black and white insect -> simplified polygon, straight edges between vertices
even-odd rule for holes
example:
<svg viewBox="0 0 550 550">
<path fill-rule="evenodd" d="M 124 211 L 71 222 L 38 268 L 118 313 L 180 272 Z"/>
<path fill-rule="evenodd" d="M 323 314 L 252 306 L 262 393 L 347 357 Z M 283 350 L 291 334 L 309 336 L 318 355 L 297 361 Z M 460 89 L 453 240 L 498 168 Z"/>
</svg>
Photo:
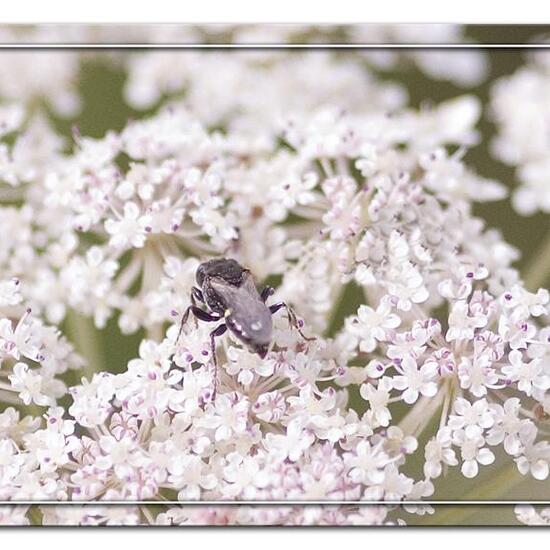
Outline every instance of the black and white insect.
<svg viewBox="0 0 550 550">
<path fill-rule="evenodd" d="M 217 362 L 215 346 L 215 339 L 229 330 L 254 353 L 256 353 L 262 358 L 266 357 L 272 338 L 272 315 L 284 307 L 287 311 L 289 321 L 305 340 L 314 340 L 304 336 L 301 331 L 301 324 L 289 306 L 282 301 L 269 306 L 265 303 L 275 290 L 268 286 L 258 292 L 251 272 L 232 259 L 220 258 L 207 261 L 199 265 L 196 272 L 196 284 L 191 291 L 191 304 L 183 315 L 177 340 L 178 341 L 191 312 L 196 319 L 207 322 L 224 321 L 210 333 L 210 343 L 215 369 L 215 382 L 217 378 Z"/>
</svg>

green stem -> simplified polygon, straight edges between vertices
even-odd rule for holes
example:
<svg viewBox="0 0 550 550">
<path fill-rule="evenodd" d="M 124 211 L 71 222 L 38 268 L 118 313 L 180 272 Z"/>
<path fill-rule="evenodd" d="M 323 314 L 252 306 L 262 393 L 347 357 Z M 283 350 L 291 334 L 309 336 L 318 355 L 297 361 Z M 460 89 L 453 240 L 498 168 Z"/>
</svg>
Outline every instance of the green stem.
<svg viewBox="0 0 550 550">
<path fill-rule="evenodd" d="M 346 285 L 341 285 L 338 291 L 338 293 L 334 300 L 329 320 L 328 319 L 326 334 L 332 336 L 336 331 L 340 322 L 339 311 L 340 307 L 343 302 L 346 291 Z"/>
<path fill-rule="evenodd" d="M 74 345 L 77 351 L 85 359 L 85 364 L 82 370 L 87 379 L 91 379 L 95 373 L 104 370 L 105 358 L 101 350 L 101 344 L 99 335 L 91 319 L 85 317 L 69 309 L 65 323 L 67 333 L 69 338 Z"/>
<path fill-rule="evenodd" d="M 418 438 L 430 422 L 441 405 L 446 393 L 442 387 L 436 396 L 430 398 L 422 396 L 397 425 L 406 435 L 411 435 Z"/>
<path fill-rule="evenodd" d="M 479 505 L 482 505 L 484 500 L 499 500 L 525 478 L 518 473 L 515 463 L 507 465 L 501 469 L 499 473 L 480 486 L 465 494 L 460 500 L 469 501 L 479 501 Z M 470 520 L 478 513 L 475 505 L 439 505 L 445 508 L 443 512 L 437 513 L 438 504 L 434 504 L 436 511 L 436 515 L 430 524 L 446 526 L 455 525 L 468 525 Z"/>
<path fill-rule="evenodd" d="M 550 231 L 549 231 L 540 245 L 535 252 L 532 259 L 529 263 L 525 272 L 524 281 L 527 289 L 534 292 L 546 283 L 550 274 Z"/>
<path fill-rule="evenodd" d="M 30 520 L 30 524 L 34 526 L 41 526 L 43 517 L 42 513 L 39 507 L 34 505 L 30 506 L 27 512 L 27 516 Z"/>
</svg>

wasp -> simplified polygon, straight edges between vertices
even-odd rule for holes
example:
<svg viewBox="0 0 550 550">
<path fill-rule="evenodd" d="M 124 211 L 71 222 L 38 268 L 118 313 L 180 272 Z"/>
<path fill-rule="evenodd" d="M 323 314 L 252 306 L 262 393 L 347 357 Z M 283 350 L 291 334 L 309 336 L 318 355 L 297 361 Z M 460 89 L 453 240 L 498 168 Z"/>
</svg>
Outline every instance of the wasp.
<svg viewBox="0 0 550 550">
<path fill-rule="evenodd" d="M 250 270 L 241 266 L 235 259 L 219 258 L 207 261 L 199 265 L 196 272 L 196 285 L 192 289 L 190 298 L 191 304 L 183 314 L 176 343 L 178 341 L 190 314 L 200 321 L 209 322 L 221 322 L 210 334 L 210 343 L 215 370 L 214 395 L 216 390 L 217 374 L 217 361 L 214 341 L 228 330 L 251 351 L 257 354 L 263 359 L 267 354 L 272 338 L 272 315 L 284 307 L 291 325 L 295 327 L 305 340 L 314 340 L 303 335 L 301 330 L 302 322 L 298 321 L 292 309 L 284 302 L 267 305 L 267 300 L 275 290 L 268 285 L 259 293 Z"/>
</svg>

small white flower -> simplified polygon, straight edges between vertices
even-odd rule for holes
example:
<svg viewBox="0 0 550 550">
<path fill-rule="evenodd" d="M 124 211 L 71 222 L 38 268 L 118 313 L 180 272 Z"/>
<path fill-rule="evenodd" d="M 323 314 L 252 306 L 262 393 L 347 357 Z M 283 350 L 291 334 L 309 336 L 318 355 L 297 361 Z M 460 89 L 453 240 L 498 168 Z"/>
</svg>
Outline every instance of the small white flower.
<svg viewBox="0 0 550 550">
<path fill-rule="evenodd" d="M 389 330 L 397 328 L 401 321 L 397 315 L 391 312 L 391 305 L 389 300 L 382 300 L 376 310 L 368 306 L 361 305 L 356 316 L 346 320 L 346 329 L 359 340 L 359 347 L 361 351 L 370 352 L 374 350 L 378 341 L 383 341 L 387 339 Z"/>
<path fill-rule="evenodd" d="M 44 391 L 44 384 L 43 377 L 39 374 L 31 370 L 25 363 L 19 362 L 14 365 L 12 374 L 8 376 L 14 391 L 18 392 L 20 397 L 25 404 L 29 405 L 31 402 L 42 406 L 52 404 L 52 400 Z"/>
<path fill-rule="evenodd" d="M 548 476 L 550 469 L 550 444 L 546 441 L 535 442 L 537 434 L 537 430 L 534 424 L 530 423 L 525 425 L 520 429 L 519 436 L 522 444 L 521 455 L 514 459 L 517 465 L 519 472 L 524 475 L 530 472 L 535 479 L 541 480 L 545 480 Z"/>
<path fill-rule="evenodd" d="M 286 458 L 293 462 L 298 461 L 305 451 L 311 446 L 315 439 L 312 434 L 304 430 L 301 420 L 297 419 L 290 422 L 286 428 L 286 434 L 266 434 L 264 446 L 269 453 L 275 453 L 279 460 L 283 460 Z"/>
<path fill-rule="evenodd" d="M 391 414 L 388 408 L 388 404 L 390 399 L 390 392 L 393 386 L 392 378 L 387 377 L 382 377 L 378 382 L 376 387 L 369 383 L 363 384 L 360 387 L 360 396 L 368 402 L 373 415 L 381 426 L 388 426 L 389 422 L 391 418 Z"/>
<path fill-rule="evenodd" d="M 464 356 L 458 366 L 458 373 L 461 388 L 470 390 L 475 397 L 481 397 L 487 394 L 488 388 L 494 387 L 499 381 L 498 376 L 487 354 L 485 354 L 470 359 Z"/>
<path fill-rule="evenodd" d="M 0 307 L 11 305 L 15 305 L 21 302 L 23 298 L 20 293 L 20 280 L 14 277 L 10 280 L 6 281 L 0 281 Z"/>
<path fill-rule="evenodd" d="M 199 500 L 203 490 L 212 490 L 218 483 L 216 476 L 212 473 L 208 473 L 208 469 L 206 465 L 200 457 L 195 455 L 184 455 L 173 461 L 169 469 L 170 474 L 169 481 L 176 487 L 181 488 L 178 493 L 178 499 L 183 500 Z"/>
<path fill-rule="evenodd" d="M 512 350 L 508 356 L 510 364 L 503 367 L 502 371 L 511 382 L 516 382 L 519 390 L 531 397 L 533 391 L 538 390 L 544 391 L 550 388 L 550 376 L 544 373 L 542 361 L 538 358 L 525 362 L 522 352 L 518 350 Z"/>
<path fill-rule="evenodd" d="M 476 329 L 483 327 L 487 324 L 487 319 L 482 313 L 478 314 L 470 315 L 471 312 L 467 302 L 459 299 L 453 306 L 449 315 L 449 328 L 446 335 L 446 340 L 449 342 L 456 340 L 470 340 L 474 338 L 474 334 Z"/>
<path fill-rule="evenodd" d="M 454 466 L 458 464 L 454 450 L 452 448 L 452 433 L 449 428 L 445 427 L 438 430 L 436 436 L 429 441 L 425 447 L 425 455 L 424 474 L 429 478 L 436 478 L 440 476 L 442 472 L 442 464 L 450 466 Z"/>
<path fill-rule="evenodd" d="M 454 413 L 449 416 L 448 426 L 454 430 L 463 430 L 467 437 L 479 437 L 484 430 L 493 426 L 494 422 L 494 415 L 486 399 L 479 399 L 472 403 L 463 398 L 457 398 L 454 404 Z"/>
<path fill-rule="evenodd" d="M 488 432 L 486 440 L 489 445 L 497 445 L 503 442 L 505 451 L 512 456 L 517 455 L 520 449 L 520 441 L 519 434 L 525 424 L 531 424 L 529 420 L 520 418 L 520 410 L 521 404 L 520 399 L 515 397 L 506 399 L 503 405 L 493 404 L 492 408 L 495 414 L 495 422 Z"/>
<path fill-rule="evenodd" d="M 403 391 L 402 396 L 405 403 L 410 404 L 415 403 L 420 395 L 428 397 L 433 397 L 437 392 L 437 367 L 432 363 L 426 363 L 419 367 L 415 359 L 411 356 L 406 356 L 401 362 L 397 370 L 403 374 L 393 377 L 393 388 Z"/>
<path fill-rule="evenodd" d="M 237 395 L 232 396 L 227 394 L 223 394 L 218 396 L 213 404 L 210 405 L 213 414 L 200 419 L 198 425 L 210 429 L 214 430 L 214 437 L 215 441 L 220 441 L 227 440 L 233 435 L 242 433 L 246 430 L 249 407 L 249 403 L 246 398 L 241 398 Z"/>
<path fill-rule="evenodd" d="M 453 437 L 453 443 L 460 447 L 462 462 L 461 470 L 464 476 L 468 478 L 472 478 L 477 476 L 479 471 L 479 464 L 484 465 L 488 465 L 493 463 L 495 459 L 494 454 L 489 449 L 484 446 L 485 442 L 483 438 L 480 434 L 474 435 L 474 431 L 470 430 L 468 435 L 466 431 L 462 429 L 454 432 Z"/>
<path fill-rule="evenodd" d="M 360 441 L 353 453 L 344 454 L 344 461 L 349 470 L 349 475 L 351 480 L 356 483 L 362 483 L 375 484 L 382 483 L 384 479 L 384 468 L 389 461 L 388 457 L 381 449 L 372 447 L 368 441 Z"/>
<path fill-rule="evenodd" d="M 501 299 L 504 306 L 508 308 L 512 308 L 516 309 L 519 316 L 526 318 L 530 316 L 537 317 L 547 313 L 547 306 L 550 300 L 550 293 L 545 289 L 540 289 L 535 293 L 530 293 L 522 287 L 516 284 L 507 292 L 505 292 Z"/>
<path fill-rule="evenodd" d="M 232 346 L 227 349 L 227 354 L 229 362 L 226 368 L 227 372 L 232 376 L 236 375 L 239 382 L 245 386 L 249 386 L 252 382 L 255 374 L 264 377 L 270 376 L 273 372 L 273 364 L 262 360 L 255 354 L 253 354 L 244 349 L 238 348 Z"/>
<path fill-rule="evenodd" d="M 127 202 L 124 206 L 123 216 L 116 219 L 107 219 L 105 222 L 105 229 L 111 236 L 109 244 L 115 248 L 133 247 L 138 248 L 143 247 L 146 238 L 147 230 L 150 229 L 151 220 L 150 216 L 141 214 L 138 206 L 132 202 Z"/>
</svg>

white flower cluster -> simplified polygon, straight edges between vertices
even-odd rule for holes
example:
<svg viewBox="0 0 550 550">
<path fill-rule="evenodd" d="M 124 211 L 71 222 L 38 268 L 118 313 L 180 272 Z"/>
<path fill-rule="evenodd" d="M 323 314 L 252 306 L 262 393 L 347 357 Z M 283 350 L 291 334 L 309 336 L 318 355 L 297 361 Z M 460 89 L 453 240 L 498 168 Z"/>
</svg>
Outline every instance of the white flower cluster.
<svg viewBox="0 0 550 550">
<path fill-rule="evenodd" d="M 45 107 L 60 117 L 74 117 L 80 110 L 79 82 L 83 61 L 93 59 L 114 62 L 127 73 L 126 99 L 131 106 L 140 109 L 149 108 L 167 96 L 184 94 L 188 103 L 205 124 L 221 125 L 244 109 L 250 114 L 239 122 L 247 127 L 254 126 L 254 117 L 261 117 L 264 124 L 271 124 L 284 112 L 318 106 L 325 100 L 338 98 L 348 108 L 394 106 L 406 97 L 405 91 L 395 84 L 368 83 L 373 79 L 367 67 L 375 71 L 395 70 L 412 62 L 431 79 L 449 80 L 463 87 L 475 86 L 487 76 L 487 62 L 483 53 L 476 51 L 410 50 L 406 52 L 371 50 L 350 57 L 346 62 L 331 53 L 285 53 L 281 51 L 259 50 L 214 52 L 195 50 L 155 51 L 124 56 L 111 52 L 84 52 L 41 49 L 31 50 L 3 50 L 0 68 L 0 101 L 20 101 L 33 108 Z M 370 44 L 385 43 L 454 43 L 464 38 L 461 25 L 356 25 L 347 27 L 331 25 L 165 25 L 106 26 L 96 25 L 3 26 L 0 30 L 0 44 L 28 43 L 42 45 L 61 43 L 168 43 L 199 44 L 205 42 L 247 44 L 358 42 Z"/>
<path fill-rule="evenodd" d="M 121 526 L 144 525 L 171 526 L 175 525 L 188 526 L 226 526 L 230 525 L 253 526 L 310 526 L 323 525 L 332 526 L 345 525 L 367 526 L 388 525 L 402 525 L 401 521 L 393 522 L 388 520 L 388 513 L 393 507 L 387 505 L 347 506 L 343 509 L 333 505 L 279 505 L 275 506 L 263 505 L 193 505 L 173 506 L 167 510 L 161 505 L 138 506 L 134 505 L 112 504 L 108 506 L 92 504 L 67 506 L 49 504 L 40 506 L 32 505 L 0 506 L 0 526 L 23 526 L 31 524 L 28 516 L 40 518 L 42 525 L 85 526 Z M 156 508 L 164 508 L 160 513 Z"/>
<path fill-rule="evenodd" d="M 547 312 L 548 294 L 525 292 L 510 264 L 515 253 L 470 213 L 472 198 L 500 199 L 503 189 L 468 170 L 461 161 L 462 148 L 474 143 L 478 104 L 468 96 L 430 110 L 352 115 L 335 108 L 284 119 L 278 135 L 284 146 L 256 147 L 246 134 L 209 132 L 185 109 L 174 105 L 148 120 L 132 122 L 121 132 L 96 141 L 77 136 L 76 151 L 69 156 L 52 155 L 51 166 L 38 166 L 28 185 L 14 182 L 29 200 L 23 207 L 5 207 L 20 223 L 17 236 L 30 244 L 20 271 L 8 251 L 1 268 L 18 272 L 1 286 L 6 308 L 21 308 L 27 301 L 51 318 L 68 307 L 94 318 L 100 327 L 116 307 L 123 331 L 146 327 L 150 334 L 124 374 L 98 373 L 70 390 L 73 403 L 66 410 L 57 403 L 64 390 L 54 377 L 76 362 L 69 347 L 25 313 L 16 324 L 7 313 L 0 346 L 11 369 L 5 389 L 25 402 L 47 407 L 43 416 L 21 416 L 13 407 L 2 412 L 2 499 L 141 500 L 172 498 L 183 500 L 416 500 L 434 494 L 433 482 L 445 468 L 458 465 L 467 478 L 495 459 L 491 447 L 502 444 L 522 472 L 543 480 L 548 474 L 550 443 L 538 440 L 538 423 L 550 412 L 545 395 L 550 385 L 548 332 L 535 321 Z M 200 257 L 222 254 L 234 256 L 260 278 L 281 273 L 280 296 L 294 306 L 317 339 L 306 342 L 281 314 L 275 317 L 274 347 L 263 360 L 227 336 L 218 347 L 219 368 L 214 370 L 208 325 L 189 323 L 177 344 L 175 339 Z M 339 294 L 351 278 L 363 289 L 365 300 L 332 340 L 322 337 Z M 415 480 L 401 471 L 411 454 L 424 452 L 424 477 Z M 422 449 L 417 440 L 440 409 L 439 429 Z M 201 522 L 179 509 L 153 519 L 160 522 Z M 321 513 L 347 516 L 352 523 L 364 519 L 357 508 L 341 506 Z M 411 407 L 403 421 L 393 424 L 391 405 L 400 401 Z M 38 292 L 38 267 L 59 290 Z M 348 397 L 355 386 L 367 410 L 358 415 Z M 164 340 L 153 339 L 170 319 L 174 321 Z M 57 236 L 63 234 L 68 243 L 61 251 Z M 445 145 L 460 146 L 452 155 Z"/>
<path fill-rule="evenodd" d="M 64 117 L 74 117 L 80 109 L 81 105 L 78 86 L 81 56 L 77 51 L 40 49 L 3 49 L 1 53 L 0 74 L 0 101 L 20 101 L 31 107 L 39 105 L 52 110 L 55 114 Z M 17 26 L 1 26 L 0 31 L 0 44 L 13 44 L 21 41 L 21 34 L 30 43 L 59 43 L 57 32 L 45 26 L 18 29 Z"/>
<path fill-rule="evenodd" d="M 449 80 L 462 87 L 475 86 L 487 76 L 487 61 L 483 53 L 475 50 L 393 50 L 367 49 L 348 52 L 345 61 L 332 52 L 314 51 L 302 52 L 247 49 L 239 51 L 209 51 L 177 50 L 169 52 L 153 51 L 133 56 L 127 66 L 129 76 L 126 88 L 126 98 L 129 104 L 138 109 L 150 108 L 164 98 L 184 95 L 188 107 L 206 123 L 212 125 L 226 124 L 248 128 L 269 130 L 283 113 L 309 111 L 328 103 L 354 111 L 390 108 L 403 104 L 407 94 L 404 89 L 394 84 L 372 83 L 371 72 L 396 70 L 411 60 L 431 78 Z M 422 42 L 451 43 L 460 40 L 462 30 L 456 25 L 389 25 L 385 26 L 357 25 L 345 30 L 331 27 L 283 27 L 248 27 L 225 34 L 227 42 L 243 44 L 283 42 L 294 43 L 297 37 L 316 43 L 330 41 L 330 33 L 340 34 L 357 43 L 407 43 Z M 205 28 L 201 30 L 206 36 L 211 29 Z"/>
<path fill-rule="evenodd" d="M 542 50 L 530 57 L 530 63 L 524 65 L 512 75 L 503 78 L 494 84 L 492 90 L 491 107 L 492 115 L 499 131 L 492 144 L 493 154 L 500 160 L 516 168 L 516 175 L 520 184 L 513 196 L 512 202 L 516 210 L 523 215 L 532 215 L 538 211 L 546 213 L 550 212 L 550 186 L 548 182 L 550 171 L 550 163 L 548 159 L 548 151 L 550 147 L 550 136 L 547 129 L 550 119 L 550 56 L 547 50 Z"/>
<path fill-rule="evenodd" d="M 127 64 L 128 78 L 124 95 L 129 104 L 138 109 L 150 108 L 166 97 L 184 96 L 188 106 L 205 123 L 216 126 L 221 124 L 238 125 L 256 131 L 270 129 L 285 113 L 310 111 L 327 102 L 353 111 L 386 108 L 403 104 L 407 94 L 402 87 L 377 81 L 370 74 L 379 71 L 395 71 L 412 62 L 431 79 L 451 81 L 465 88 L 477 85 L 487 77 L 487 61 L 483 51 L 473 51 L 435 49 L 386 50 L 368 49 L 348 52 L 344 60 L 334 52 L 312 51 L 305 53 L 290 50 L 286 53 L 271 50 L 211 51 L 190 50 L 154 51 L 134 55 Z M 454 43 L 462 39 L 462 28 L 456 25 L 358 25 L 345 28 L 334 26 L 311 27 L 286 25 L 275 26 L 258 25 L 241 28 L 197 28 L 196 33 L 212 40 L 238 44 L 305 43 L 329 42 L 339 35 L 341 42 L 373 44 L 384 43 Z M 162 35 L 152 34 L 152 41 L 197 42 L 190 35 L 177 27 Z"/>
<path fill-rule="evenodd" d="M 0 400 L 6 404 L 23 405 L 53 406 L 60 397 L 66 394 L 67 389 L 60 377 L 69 369 L 79 369 L 82 365 L 82 360 L 74 351 L 71 345 L 56 327 L 44 325 L 42 321 L 34 316 L 30 308 L 24 309 L 20 292 L 20 280 L 14 277 L 10 280 L 0 281 Z M 1 413 L 6 421 L 1 429 L 4 434 L 4 428 L 9 428 L 17 413 L 11 408 Z M 25 421 L 30 426 L 39 426 L 28 417 Z"/>
<path fill-rule="evenodd" d="M 401 70 L 412 63 L 416 66 L 430 79 L 448 81 L 462 88 L 469 88 L 479 85 L 487 78 L 489 70 L 488 58 L 482 49 L 449 49 L 433 47 L 431 48 L 413 48 L 404 50 L 378 49 L 365 50 L 362 55 L 371 66 L 382 71 L 394 71 Z M 459 24 L 424 24 L 374 25 L 362 24 L 348 27 L 348 36 L 355 43 L 374 44 L 410 44 L 441 45 L 463 43 L 469 41 Z"/>
<path fill-rule="evenodd" d="M 433 508 L 415 503 L 438 494 L 438 484 L 450 468 L 471 479 L 502 456 L 520 473 L 544 481 L 549 475 L 550 361 L 549 292 L 528 293 L 512 265 L 519 253 L 473 214 L 473 202 L 501 200 L 507 192 L 499 183 L 479 176 L 464 163 L 464 153 L 478 142 L 479 101 L 468 95 L 419 110 L 405 108 L 402 89 L 375 81 L 357 60 L 316 51 L 304 54 L 189 52 L 139 54 L 133 58 L 126 89 L 129 99 L 147 107 L 185 90 L 185 96 L 96 140 L 74 132 L 74 143 L 66 144 L 28 102 L 0 104 L 0 284 L 0 446 L 0 500 L 51 500 L 51 506 L 0 508 L 0 523 L 84 524 L 403 524 L 405 515 L 431 513 Z M 298 315 L 298 331 L 284 312 L 275 313 L 272 343 L 264 359 L 251 351 L 229 332 L 211 344 L 212 325 L 190 319 L 178 334 L 201 261 L 220 256 L 233 258 L 251 271 L 258 285 L 269 282 L 277 288 L 274 300 L 285 300 Z M 99 330 L 115 317 L 123 334 L 143 332 L 138 355 L 113 373 L 106 368 L 93 372 L 57 327 L 71 328 L 75 315 L 91 318 Z M 339 305 L 350 288 L 360 297 L 340 323 Z M 255 506 L 241 501 L 289 501 L 289 506 Z M 178 501 L 220 501 L 220 506 L 182 506 Z M 57 505 L 62 501 L 79 501 L 82 505 Z M 136 501 L 159 501 L 149 507 Z M 112 508 L 101 501 L 120 501 Z"/>
<path fill-rule="evenodd" d="M 518 520 L 525 525 L 536 526 L 546 526 L 550 525 L 550 508 L 523 504 L 515 506 L 515 513 Z"/>
<path fill-rule="evenodd" d="M 309 112 L 328 103 L 347 109 L 369 111 L 391 109 L 404 104 L 407 92 L 395 84 L 376 82 L 356 58 L 338 59 L 333 52 L 320 51 L 300 52 L 271 50 L 205 51 L 189 49 L 168 51 L 156 50 L 131 56 L 127 68 L 129 77 L 125 89 L 125 98 L 132 107 L 142 109 L 154 106 L 165 97 L 184 96 L 187 107 L 205 124 L 212 127 L 226 126 L 234 130 L 247 131 L 260 142 L 272 137 L 274 128 L 287 114 Z"/>
<path fill-rule="evenodd" d="M 503 188 L 468 171 L 460 160 L 461 150 L 449 156 L 440 145 L 447 143 L 467 146 L 477 139 L 472 127 L 480 113 L 477 103 L 468 96 L 420 113 L 404 110 L 390 114 L 383 112 L 353 116 L 334 108 L 321 110 L 308 117 L 288 116 L 266 144 L 259 145 L 244 132 L 210 132 L 182 106 L 170 106 L 151 119 L 132 122 L 120 134 L 110 133 L 98 141 L 77 136 L 75 154 L 63 157 L 58 152 L 59 144 L 41 125 L 45 138 L 38 164 L 22 152 L 36 124 L 24 131 L 11 148 L 5 147 L 13 183 L 7 191 L 26 200 L 23 208 L 5 207 L 0 226 L 20 228 L 14 239 L 5 241 L 1 265 L 8 275 L 26 278 L 25 299 L 51 323 L 60 323 L 68 307 L 95 319 L 96 326 L 103 327 L 115 309 L 123 312 L 118 321 L 123 332 L 133 332 L 142 327 L 158 331 L 162 323 L 181 314 L 188 305 L 199 256 L 233 254 L 260 279 L 285 273 L 281 291 L 318 330 L 324 328 L 344 278 L 349 278 L 356 260 L 358 282 L 367 283 L 383 272 L 393 278 L 394 293 L 402 294 L 400 276 L 418 282 L 418 268 L 412 263 L 400 265 L 397 273 L 381 256 L 372 265 L 366 258 L 387 239 L 397 263 L 402 258 L 401 230 L 413 231 L 414 245 L 420 255 L 422 233 L 438 231 L 446 223 L 445 216 L 454 216 L 452 223 L 464 225 L 462 212 L 472 197 L 488 200 L 501 197 Z M 431 213 L 390 227 L 385 222 L 410 200 L 423 201 L 422 184 L 430 191 L 437 189 L 442 201 L 452 202 L 458 207 L 434 220 L 436 200 L 429 192 L 419 208 Z M 479 221 L 464 227 L 465 248 L 478 247 L 477 254 L 498 238 L 492 233 L 480 235 Z M 496 289 L 499 277 L 510 281 L 515 275 L 506 267 L 515 254 L 503 244 L 497 246 L 494 264 Z M 455 236 L 438 237 L 437 245 L 450 263 L 455 261 L 451 252 L 458 244 Z M 408 179 L 415 162 L 423 173 L 420 187 Z M 352 169 L 372 183 L 365 186 L 352 177 Z M 376 222 L 363 235 L 364 215 Z M 427 275 L 435 281 L 428 286 L 430 291 L 441 277 L 436 273 Z M 430 253 L 427 249 L 422 261 L 428 262 Z M 29 174 L 20 174 L 24 163 Z"/>
<path fill-rule="evenodd" d="M 30 305 L 33 294 L 44 294 L 40 284 L 34 285 L 30 281 L 40 282 L 42 274 L 47 279 L 54 279 L 53 260 L 59 245 L 57 238 L 62 227 L 56 226 L 46 209 L 38 213 L 31 197 L 40 187 L 38 183 L 46 168 L 56 163 L 59 142 L 41 117 L 21 129 L 24 123 L 25 113 L 19 105 L 0 106 L 0 178 L 4 183 L 0 189 L 0 201 L 8 203 L 25 200 L 23 188 L 30 184 L 28 192 L 29 202 L 18 207 L 13 204 L 0 207 L 0 226 L 5 236 L 0 247 L 0 386 L 0 399 L 6 403 L 47 406 L 52 405 L 66 393 L 66 386 L 60 377 L 69 369 L 81 368 L 82 361 L 56 327 L 45 324 Z M 24 276 L 28 293 L 22 295 L 20 274 Z M 47 305 L 58 322 L 62 317 L 53 314 L 55 308 Z M 15 139 L 9 140 L 17 130 L 21 130 Z"/>
</svg>

